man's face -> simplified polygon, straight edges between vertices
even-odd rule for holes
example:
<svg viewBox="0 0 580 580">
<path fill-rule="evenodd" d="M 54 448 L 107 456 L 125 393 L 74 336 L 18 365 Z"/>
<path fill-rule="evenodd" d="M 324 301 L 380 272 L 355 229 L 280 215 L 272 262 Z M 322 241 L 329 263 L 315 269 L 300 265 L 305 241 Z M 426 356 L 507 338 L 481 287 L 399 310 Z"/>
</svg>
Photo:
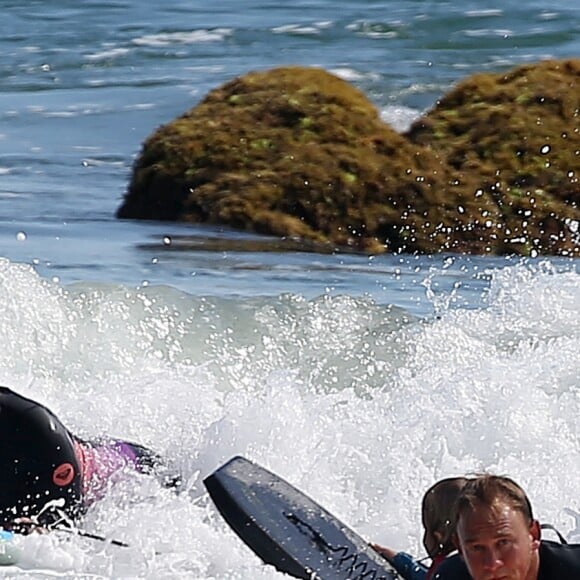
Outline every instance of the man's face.
<svg viewBox="0 0 580 580">
<path fill-rule="evenodd" d="M 539 565 L 540 528 L 537 522 L 529 523 L 521 512 L 514 509 L 508 504 L 500 500 L 490 507 L 479 504 L 471 511 L 467 511 L 461 514 L 457 528 L 458 546 L 464 558 L 473 580 L 537 580 Z"/>
</svg>

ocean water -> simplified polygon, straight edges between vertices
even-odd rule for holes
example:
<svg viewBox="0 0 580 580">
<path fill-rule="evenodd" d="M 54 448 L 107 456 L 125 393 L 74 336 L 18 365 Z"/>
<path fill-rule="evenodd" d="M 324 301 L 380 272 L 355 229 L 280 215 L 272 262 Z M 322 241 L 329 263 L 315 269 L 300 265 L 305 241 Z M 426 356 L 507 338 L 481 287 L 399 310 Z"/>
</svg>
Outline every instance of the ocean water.
<svg viewBox="0 0 580 580">
<path fill-rule="evenodd" d="M 227 230 L 175 224 L 120 221 L 114 219 L 142 141 L 157 127 L 190 108 L 210 90 L 240 73 L 286 64 L 318 65 L 340 74 L 367 92 L 387 121 L 402 130 L 463 76 L 479 71 L 498 71 L 527 61 L 580 56 L 580 9 L 570 2 L 508 2 L 300 0 L 288 4 L 259 1 L 207 3 L 172 0 L 156 5 L 125 0 L 1 2 L 0 50 L 0 381 L 51 407 L 72 431 L 86 437 L 107 434 L 139 441 L 162 453 L 187 479 L 187 492 L 178 496 L 161 488 L 154 479 L 127 474 L 86 516 L 82 529 L 131 544 L 126 549 L 81 538 L 52 535 L 23 537 L 21 568 L 0 568 L 0 577 L 43 578 L 259 579 L 283 577 L 257 560 L 217 515 L 203 489 L 202 478 L 236 453 L 252 458 L 299 486 L 369 540 L 422 554 L 419 506 L 423 491 L 439 477 L 486 469 L 511 475 L 526 487 L 540 519 L 557 525 L 569 539 L 579 538 L 577 482 L 580 477 L 579 385 L 580 377 L 580 275 L 577 261 L 455 256 L 367 256 L 276 251 L 280 242 Z"/>
</svg>

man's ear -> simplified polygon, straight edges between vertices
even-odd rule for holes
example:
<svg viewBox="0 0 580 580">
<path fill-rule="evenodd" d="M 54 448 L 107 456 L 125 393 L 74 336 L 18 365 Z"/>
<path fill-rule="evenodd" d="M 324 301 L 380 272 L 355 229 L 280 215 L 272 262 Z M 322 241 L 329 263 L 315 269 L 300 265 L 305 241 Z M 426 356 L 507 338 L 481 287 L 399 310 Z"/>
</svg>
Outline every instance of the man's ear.
<svg viewBox="0 0 580 580">
<path fill-rule="evenodd" d="M 535 550 L 539 549 L 540 545 L 541 537 L 541 529 L 540 524 L 538 520 L 533 520 L 530 530 L 531 535 L 532 539 L 532 548 Z"/>
</svg>

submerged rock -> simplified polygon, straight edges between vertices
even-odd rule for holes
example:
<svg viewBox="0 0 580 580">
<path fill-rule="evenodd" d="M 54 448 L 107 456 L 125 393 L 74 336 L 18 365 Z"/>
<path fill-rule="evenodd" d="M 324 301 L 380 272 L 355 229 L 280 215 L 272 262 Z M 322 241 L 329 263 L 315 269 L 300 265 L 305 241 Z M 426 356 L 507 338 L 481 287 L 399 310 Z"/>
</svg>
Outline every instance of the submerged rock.
<svg viewBox="0 0 580 580">
<path fill-rule="evenodd" d="M 455 172 L 458 185 L 466 194 L 478 199 L 487 198 L 486 215 L 474 215 L 479 202 L 475 202 L 466 214 L 488 223 L 487 247 L 494 253 L 544 253 L 579 254 L 578 227 L 580 220 L 580 59 L 559 61 L 548 61 L 518 67 L 506 73 L 474 75 L 460 83 L 438 103 L 434 109 L 413 124 L 406 136 L 418 145 L 428 146 L 442 156 Z"/>
</svg>

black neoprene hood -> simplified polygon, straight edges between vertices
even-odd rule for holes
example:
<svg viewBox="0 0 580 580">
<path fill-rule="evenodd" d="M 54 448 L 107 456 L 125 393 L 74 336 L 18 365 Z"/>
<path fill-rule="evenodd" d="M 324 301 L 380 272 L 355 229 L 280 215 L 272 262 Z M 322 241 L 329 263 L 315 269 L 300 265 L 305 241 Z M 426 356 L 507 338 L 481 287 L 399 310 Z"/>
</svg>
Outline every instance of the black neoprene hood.
<svg viewBox="0 0 580 580">
<path fill-rule="evenodd" d="M 49 501 L 64 498 L 65 504 L 64 511 L 72 515 L 80 504 L 81 498 L 81 474 L 71 435 L 53 413 L 43 406 L 4 387 L 0 388 L 0 526 L 8 523 L 16 517 L 35 517 Z"/>
</svg>

